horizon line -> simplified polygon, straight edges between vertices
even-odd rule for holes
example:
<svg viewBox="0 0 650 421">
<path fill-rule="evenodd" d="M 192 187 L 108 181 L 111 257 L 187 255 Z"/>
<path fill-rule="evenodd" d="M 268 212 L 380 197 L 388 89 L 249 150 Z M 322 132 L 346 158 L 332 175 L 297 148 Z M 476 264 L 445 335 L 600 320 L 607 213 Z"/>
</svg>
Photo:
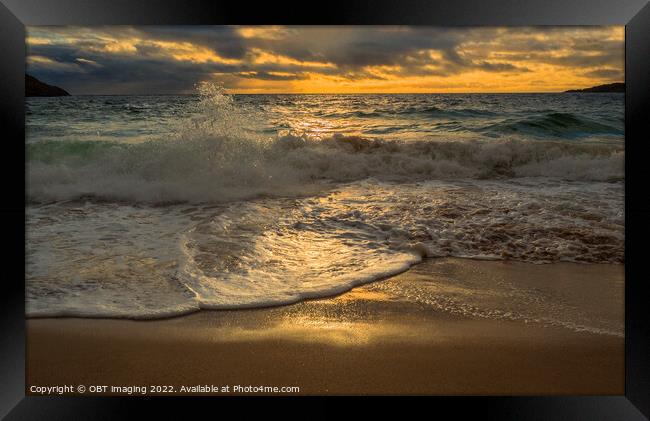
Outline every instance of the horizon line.
<svg viewBox="0 0 650 421">
<path fill-rule="evenodd" d="M 561 91 L 515 91 L 493 92 L 488 91 L 484 92 L 469 91 L 467 92 L 372 92 L 255 92 L 251 93 L 243 92 L 226 92 L 227 95 L 457 95 L 506 94 L 548 94 L 571 93 L 582 93 L 580 92 L 568 92 L 571 90 L 588 89 L 586 88 L 573 88 L 573 89 Z M 70 96 L 127 96 L 131 95 L 136 96 L 198 96 L 201 94 L 195 93 L 92 93 L 74 94 L 70 93 Z M 586 93 L 624 93 L 622 92 L 583 92 Z"/>
</svg>

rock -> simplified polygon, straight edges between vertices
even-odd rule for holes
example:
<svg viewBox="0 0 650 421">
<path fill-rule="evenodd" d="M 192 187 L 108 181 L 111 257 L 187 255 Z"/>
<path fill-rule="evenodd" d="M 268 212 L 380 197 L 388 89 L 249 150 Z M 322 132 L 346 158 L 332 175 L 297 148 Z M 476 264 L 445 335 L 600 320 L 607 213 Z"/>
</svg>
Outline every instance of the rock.
<svg viewBox="0 0 650 421">
<path fill-rule="evenodd" d="M 609 93 L 613 92 L 620 93 L 625 93 L 625 83 L 619 82 L 620 83 L 615 83 L 600 85 L 584 89 L 567 90 L 566 93 L 575 93 L 579 92 L 590 93 Z"/>
<path fill-rule="evenodd" d="M 70 96 L 70 94 L 61 88 L 44 83 L 35 78 L 31 76 L 26 74 L 25 77 L 25 97 L 35 97 L 66 96 Z"/>
</svg>

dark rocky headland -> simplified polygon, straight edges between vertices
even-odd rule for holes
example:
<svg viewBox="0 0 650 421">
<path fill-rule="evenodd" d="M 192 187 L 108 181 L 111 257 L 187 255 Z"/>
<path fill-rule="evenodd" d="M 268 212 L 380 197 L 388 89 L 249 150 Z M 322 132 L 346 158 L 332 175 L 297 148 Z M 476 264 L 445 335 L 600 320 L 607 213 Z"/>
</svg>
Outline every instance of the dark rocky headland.
<svg viewBox="0 0 650 421">
<path fill-rule="evenodd" d="M 567 90 L 566 93 L 583 93 L 581 92 L 588 93 L 625 93 L 625 82 L 619 82 L 617 83 L 612 83 L 608 84 L 600 85 L 593 87 L 582 89 Z"/>
<path fill-rule="evenodd" d="M 30 75 L 26 74 L 25 77 L 25 97 L 40 97 L 63 96 L 71 96 L 68 92 L 63 89 L 59 87 L 50 85 L 43 82 Z"/>
</svg>

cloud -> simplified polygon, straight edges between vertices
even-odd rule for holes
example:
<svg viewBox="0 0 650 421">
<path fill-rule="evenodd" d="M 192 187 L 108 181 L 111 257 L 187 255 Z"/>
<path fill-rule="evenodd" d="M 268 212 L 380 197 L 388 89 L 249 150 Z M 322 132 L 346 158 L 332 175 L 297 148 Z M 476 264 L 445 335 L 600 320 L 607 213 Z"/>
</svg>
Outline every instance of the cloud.
<svg viewBox="0 0 650 421">
<path fill-rule="evenodd" d="M 39 70 L 47 72 L 51 71 L 59 73 L 77 73 L 82 71 L 82 68 L 77 63 L 71 62 L 63 62 L 41 55 L 32 55 L 27 58 L 27 64 L 29 68 L 35 71 L 39 71 Z"/>
<path fill-rule="evenodd" d="M 94 67 L 102 67 L 102 65 L 92 60 L 90 60 L 83 58 L 77 58 L 75 61 L 80 64 Z"/>
<path fill-rule="evenodd" d="M 191 92 L 198 81 L 219 80 L 228 88 L 242 92 L 296 92 L 352 91 L 385 92 L 434 90 L 443 91 L 475 90 L 482 91 L 560 90 L 608 82 L 623 75 L 624 48 L 622 27 L 582 27 L 454 28 L 387 26 L 174 26 L 112 27 L 28 27 L 28 71 L 47 82 L 59 85 L 74 93 L 168 93 Z"/>
<path fill-rule="evenodd" d="M 623 79 L 624 73 L 622 69 L 608 68 L 598 68 L 600 69 L 591 70 L 584 73 L 585 76 L 592 78 L 599 78 L 606 79 L 614 81 L 619 81 Z"/>
</svg>

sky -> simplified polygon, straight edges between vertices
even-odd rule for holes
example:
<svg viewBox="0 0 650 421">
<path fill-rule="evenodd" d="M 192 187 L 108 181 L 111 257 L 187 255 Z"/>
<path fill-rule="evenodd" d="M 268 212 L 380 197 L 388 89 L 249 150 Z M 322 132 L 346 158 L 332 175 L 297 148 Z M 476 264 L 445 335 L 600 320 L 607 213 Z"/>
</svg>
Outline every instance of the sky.
<svg viewBox="0 0 650 421">
<path fill-rule="evenodd" d="M 624 27 L 480 27 L 324 26 L 118 26 L 95 27 L 40 26 L 27 28 L 27 72 L 47 83 L 62 87 L 72 94 L 183 94 L 195 92 L 197 82 L 209 81 L 221 83 L 230 93 L 412 93 L 495 92 L 554 92 L 624 81 Z"/>
</svg>

